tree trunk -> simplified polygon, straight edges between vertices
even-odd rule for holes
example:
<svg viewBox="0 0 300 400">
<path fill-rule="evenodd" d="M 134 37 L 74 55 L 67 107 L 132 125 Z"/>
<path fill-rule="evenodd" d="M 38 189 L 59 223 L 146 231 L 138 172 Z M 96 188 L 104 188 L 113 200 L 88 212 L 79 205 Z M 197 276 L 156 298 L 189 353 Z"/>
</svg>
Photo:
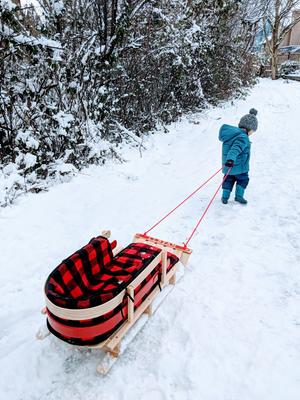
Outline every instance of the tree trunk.
<svg viewBox="0 0 300 400">
<path fill-rule="evenodd" d="M 276 80 L 278 78 L 278 74 L 277 71 L 278 73 L 277 62 L 277 57 L 274 55 L 272 55 L 271 60 L 271 74 L 272 80 Z"/>
</svg>

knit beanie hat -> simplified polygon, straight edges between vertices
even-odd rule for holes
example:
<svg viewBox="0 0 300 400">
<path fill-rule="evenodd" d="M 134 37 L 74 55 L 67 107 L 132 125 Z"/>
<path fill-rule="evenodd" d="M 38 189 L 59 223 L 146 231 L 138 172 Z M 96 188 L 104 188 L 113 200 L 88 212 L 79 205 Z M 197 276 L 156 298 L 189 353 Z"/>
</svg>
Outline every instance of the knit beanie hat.
<svg viewBox="0 0 300 400">
<path fill-rule="evenodd" d="M 257 110 L 253 108 L 251 110 L 250 108 L 249 114 L 244 115 L 240 120 L 240 121 L 238 125 L 239 128 L 243 128 L 247 130 L 247 132 L 252 131 L 250 130 L 256 131 L 258 127 L 258 121 L 256 116 L 257 114 Z"/>
</svg>

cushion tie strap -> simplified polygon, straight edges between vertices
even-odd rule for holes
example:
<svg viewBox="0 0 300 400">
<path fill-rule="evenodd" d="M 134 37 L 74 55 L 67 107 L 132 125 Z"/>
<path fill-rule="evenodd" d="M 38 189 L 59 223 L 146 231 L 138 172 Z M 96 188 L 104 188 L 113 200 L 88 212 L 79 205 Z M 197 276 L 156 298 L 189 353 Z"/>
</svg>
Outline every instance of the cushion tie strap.
<svg viewBox="0 0 300 400">
<path fill-rule="evenodd" d="M 128 292 L 129 291 L 126 291 L 126 295 L 134 304 L 134 299 L 132 297 Z"/>
</svg>

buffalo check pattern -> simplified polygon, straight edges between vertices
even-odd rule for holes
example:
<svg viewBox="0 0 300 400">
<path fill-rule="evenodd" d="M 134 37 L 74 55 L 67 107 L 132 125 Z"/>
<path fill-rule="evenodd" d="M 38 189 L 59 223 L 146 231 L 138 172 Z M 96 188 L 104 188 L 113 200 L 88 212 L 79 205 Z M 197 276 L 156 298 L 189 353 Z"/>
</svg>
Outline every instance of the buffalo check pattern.
<svg viewBox="0 0 300 400">
<path fill-rule="evenodd" d="M 160 250 L 156 247 L 141 243 L 135 243 L 131 244 L 124 249 L 115 257 L 113 257 L 111 245 L 108 239 L 101 236 L 94 238 L 85 246 L 66 259 L 59 265 L 55 269 L 48 278 L 45 287 L 45 293 L 49 300 L 60 307 L 76 309 L 89 308 L 105 303 L 117 295 L 122 290 L 132 282 L 139 273 L 148 266 L 155 257 L 159 254 Z M 159 274 L 161 270 L 160 263 L 152 272 L 135 290 L 135 295 L 155 274 Z M 178 258 L 172 254 L 168 252 L 168 270 L 178 262 Z"/>
</svg>

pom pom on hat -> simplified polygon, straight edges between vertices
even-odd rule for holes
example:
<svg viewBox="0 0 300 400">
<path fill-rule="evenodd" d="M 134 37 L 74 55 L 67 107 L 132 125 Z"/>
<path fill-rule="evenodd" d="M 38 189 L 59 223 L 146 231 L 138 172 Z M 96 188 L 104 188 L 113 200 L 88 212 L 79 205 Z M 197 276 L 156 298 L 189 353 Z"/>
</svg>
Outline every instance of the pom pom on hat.
<svg viewBox="0 0 300 400">
<path fill-rule="evenodd" d="M 252 114 L 256 116 L 258 112 L 255 108 L 251 108 L 249 112 L 249 114 Z"/>
<path fill-rule="evenodd" d="M 258 112 L 257 111 L 256 109 L 252 108 L 251 108 L 249 112 L 249 114 L 247 114 L 241 118 L 241 119 L 238 126 L 239 128 L 243 128 L 247 130 L 247 132 L 252 131 L 250 130 L 256 131 L 258 127 L 258 121 L 256 116 Z"/>
</svg>

